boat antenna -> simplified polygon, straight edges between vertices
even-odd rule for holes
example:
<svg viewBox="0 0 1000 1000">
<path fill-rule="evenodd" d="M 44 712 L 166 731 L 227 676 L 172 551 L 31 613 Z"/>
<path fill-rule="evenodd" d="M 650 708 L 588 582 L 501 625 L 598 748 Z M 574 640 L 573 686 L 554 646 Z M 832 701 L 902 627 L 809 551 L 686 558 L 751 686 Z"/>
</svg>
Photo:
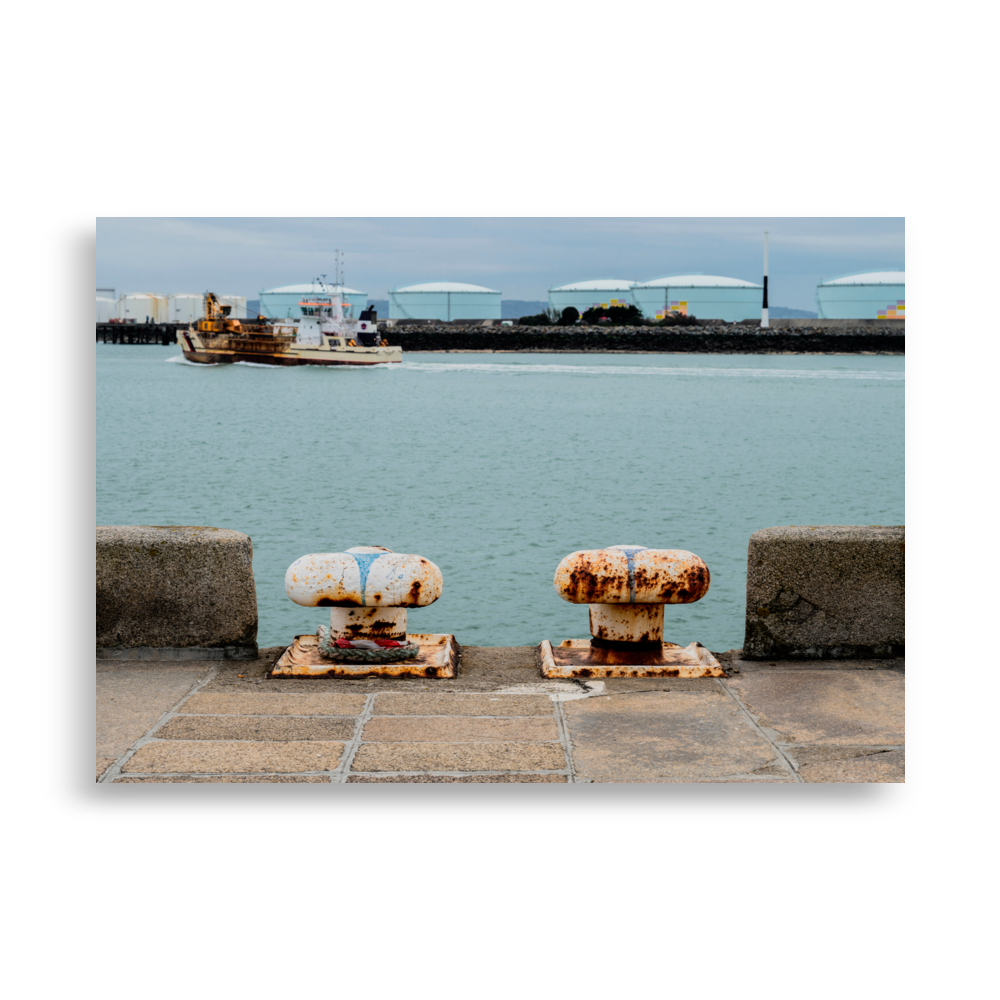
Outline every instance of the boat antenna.
<svg viewBox="0 0 1000 1000">
<path fill-rule="evenodd" d="M 336 277 L 334 318 L 339 322 L 343 320 L 343 310 L 342 306 L 343 290 L 342 263 L 342 252 L 338 249 L 334 249 L 335 261 Z"/>
</svg>

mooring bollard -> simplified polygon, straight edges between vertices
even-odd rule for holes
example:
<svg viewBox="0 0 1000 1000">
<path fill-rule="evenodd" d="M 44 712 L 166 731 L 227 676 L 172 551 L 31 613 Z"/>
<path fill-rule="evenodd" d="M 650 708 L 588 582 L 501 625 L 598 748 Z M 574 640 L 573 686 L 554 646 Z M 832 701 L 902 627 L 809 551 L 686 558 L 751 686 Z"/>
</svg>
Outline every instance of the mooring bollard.
<svg viewBox="0 0 1000 1000">
<path fill-rule="evenodd" d="M 697 641 L 685 647 L 663 640 L 664 604 L 688 604 L 703 598 L 710 586 L 709 568 L 696 554 L 680 549 L 665 550 L 619 544 L 605 549 L 576 551 L 563 559 L 555 571 L 554 587 L 561 598 L 569 602 L 589 605 L 592 640 L 565 640 L 555 647 L 546 639 L 539 646 L 542 674 L 548 677 L 705 677 L 724 676 L 724 671 L 710 652 Z"/>
<path fill-rule="evenodd" d="M 440 597 L 444 586 L 441 571 L 435 564 L 418 555 L 395 553 L 385 547 L 361 546 L 342 552 L 312 554 L 300 557 L 286 570 L 285 589 L 289 599 L 304 607 L 330 607 L 330 628 L 319 626 L 316 635 L 297 636 L 272 668 L 272 676 L 317 676 L 352 677 L 368 675 L 438 677 L 454 677 L 459 647 L 452 634 L 407 634 L 407 609 L 431 605 Z"/>
</svg>

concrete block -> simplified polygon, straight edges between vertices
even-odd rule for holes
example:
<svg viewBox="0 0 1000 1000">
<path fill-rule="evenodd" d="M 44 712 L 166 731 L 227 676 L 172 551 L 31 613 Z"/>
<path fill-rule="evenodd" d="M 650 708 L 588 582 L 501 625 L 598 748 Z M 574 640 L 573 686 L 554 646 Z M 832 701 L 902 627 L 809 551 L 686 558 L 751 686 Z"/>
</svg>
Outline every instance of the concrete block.
<svg viewBox="0 0 1000 1000">
<path fill-rule="evenodd" d="M 265 742 L 346 741 L 354 737 L 354 719 L 240 717 L 199 715 L 195 716 L 176 716 L 154 732 L 157 740 L 247 741 Z"/>
<path fill-rule="evenodd" d="M 900 670 L 804 670 L 761 670 L 731 678 L 727 684 L 762 727 L 773 730 L 779 742 L 828 746 L 871 746 L 902 745 L 905 740 L 905 676 Z"/>
<path fill-rule="evenodd" d="M 826 526 L 772 527 L 755 532 L 749 540 L 746 617 L 743 659 L 756 660 L 776 658 L 795 659 L 856 659 L 904 656 L 905 650 L 905 528 L 901 526 Z"/>
<path fill-rule="evenodd" d="M 654 691 L 637 694 L 586 698 L 565 703 L 565 711 L 577 776 L 581 780 L 610 780 L 679 778 L 697 781 L 708 778 L 747 777 L 762 773 L 770 777 L 779 763 L 777 751 L 753 729 L 731 699 L 717 687 L 714 691 L 687 692 L 682 690 Z M 778 777 L 789 774 L 786 768 L 779 768 Z"/>
<path fill-rule="evenodd" d="M 560 740 L 555 718 L 502 718 L 446 717 L 387 717 L 371 719 L 365 725 L 362 739 L 367 742 L 475 742 L 479 743 L 524 742 L 551 742 Z"/>
<path fill-rule="evenodd" d="M 113 658 L 140 649 L 142 659 L 205 659 L 209 650 L 221 658 L 256 657 L 258 616 L 252 566 L 251 538 L 233 530 L 205 527 L 169 526 L 105 526 L 97 528 L 96 577 L 97 614 L 96 643 L 98 657 Z"/>
<path fill-rule="evenodd" d="M 147 773 L 208 774 L 231 773 L 288 773 L 330 771 L 337 767 L 344 749 L 344 742 L 322 741 L 177 741 L 147 742 L 122 767 L 122 773 Z"/>
<path fill-rule="evenodd" d="M 565 754 L 559 743 L 540 743 L 510 742 L 485 743 L 385 742 L 386 743 L 362 743 L 354 759 L 352 772 L 442 771 L 446 772 L 563 770 L 566 766 Z"/>
</svg>

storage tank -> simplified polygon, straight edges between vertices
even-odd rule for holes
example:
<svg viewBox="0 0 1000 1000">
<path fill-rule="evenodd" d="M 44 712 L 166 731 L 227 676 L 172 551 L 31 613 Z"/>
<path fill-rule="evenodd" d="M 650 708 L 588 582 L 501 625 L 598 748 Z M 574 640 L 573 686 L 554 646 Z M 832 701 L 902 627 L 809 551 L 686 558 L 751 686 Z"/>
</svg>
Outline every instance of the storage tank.
<svg viewBox="0 0 1000 1000">
<path fill-rule="evenodd" d="M 335 286 L 316 281 L 307 283 L 295 284 L 260 291 L 260 311 L 263 316 L 275 318 L 297 318 L 302 315 L 299 302 L 320 297 L 328 300 L 333 298 Z M 345 303 L 344 313 L 347 318 L 357 318 L 367 305 L 368 296 L 366 292 L 343 286 L 341 301 Z"/>
<path fill-rule="evenodd" d="M 436 281 L 395 288 L 388 290 L 390 319 L 425 319 L 449 321 L 459 319 L 501 319 L 501 291 L 462 282 Z"/>
<path fill-rule="evenodd" d="M 118 318 L 124 322 L 145 323 L 160 323 L 169 321 L 168 306 L 168 299 L 166 295 L 154 293 L 124 293 L 118 301 Z"/>
<path fill-rule="evenodd" d="M 905 271 L 882 271 L 857 272 L 822 281 L 817 287 L 816 296 L 819 317 L 827 319 L 905 319 Z"/>
<path fill-rule="evenodd" d="M 220 305 L 228 305 L 232 307 L 228 317 L 234 319 L 247 319 L 246 302 L 246 296 L 224 295 L 217 295 Z"/>
<path fill-rule="evenodd" d="M 118 317 L 118 305 L 115 299 L 98 296 L 96 298 L 96 323 L 106 323 Z"/>
<path fill-rule="evenodd" d="M 631 279 L 602 278 L 586 280 L 550 288 L 548 293 L 549 307 L 561 313 L 566 307 L 574 307 L 581 315 L 588 309 L 594 307 L 607 308 L 618 305 L 627 306 L 635 304 L 631 290 L 635 282 Z"/>
<path fill-rule="evenodd" d="M 203 318 L 205 314 L 205 294 L 185 293 L 176 293 L 168 296 L 168 306 L 169 322 L 180 323 L 188 323 L 195 322 Z"/>
<path fill-rule="evenodd" d="M 703 319 L 737 322 L 745 320 L 760 321 L 763 301 L 763 285 L 746 280 L 715 275 L 689 274 L 671 275 L 633 284 L 631 291 L 636 304 L 647 319 L 655 320 L 664 318 L 670 311 Z"/>
</svg>

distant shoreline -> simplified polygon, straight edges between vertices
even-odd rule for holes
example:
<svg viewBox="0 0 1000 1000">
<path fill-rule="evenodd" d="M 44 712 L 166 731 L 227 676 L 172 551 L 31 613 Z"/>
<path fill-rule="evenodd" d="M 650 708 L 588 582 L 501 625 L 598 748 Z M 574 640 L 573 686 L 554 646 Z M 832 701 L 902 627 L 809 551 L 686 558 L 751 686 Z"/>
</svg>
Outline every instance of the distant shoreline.
<svg viewBox="0 0 1000 1000">
<path fill-rule="evenodd" d="M 381 335 L 408 353 L 489 353 L 740 354 L 905 355 L 905 331 L 861 327 L 827 329 L 805 328 L 763 329 L 759 327 L 588 328 L 576 329 L 513 327 L 464 327 L 425 326 L 387 329 Z"/>
</svg>

